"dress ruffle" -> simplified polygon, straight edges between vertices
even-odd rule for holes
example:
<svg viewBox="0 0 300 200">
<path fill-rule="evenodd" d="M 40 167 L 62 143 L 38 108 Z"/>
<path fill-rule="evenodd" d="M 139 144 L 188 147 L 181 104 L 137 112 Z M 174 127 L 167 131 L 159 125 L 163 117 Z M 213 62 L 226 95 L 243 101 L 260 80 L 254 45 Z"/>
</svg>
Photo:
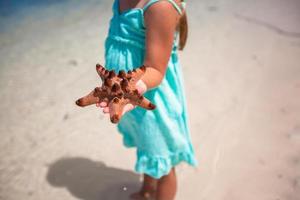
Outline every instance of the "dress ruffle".
<svg viewBox="0 0 300 200">
<path fill-rule="evenodd" d="M 161 156 L 150 156 L 143 154 L 139 154 L 138 152 L 137 158 L 138 156 L 137 161 L 135 166 L 135 170 L 136 172 L 146 174 L 156 179 L 158 179 L 165 175 L 169 174 L 171 168 L 175 166 L 181 162 L 185 162 L 190 165 L 196 167 L 198 166 L 198 162 L 195 158 L 193 153 L 183 152 L 179 152 L 168 156 L 163 157 Z"/>
</svg>

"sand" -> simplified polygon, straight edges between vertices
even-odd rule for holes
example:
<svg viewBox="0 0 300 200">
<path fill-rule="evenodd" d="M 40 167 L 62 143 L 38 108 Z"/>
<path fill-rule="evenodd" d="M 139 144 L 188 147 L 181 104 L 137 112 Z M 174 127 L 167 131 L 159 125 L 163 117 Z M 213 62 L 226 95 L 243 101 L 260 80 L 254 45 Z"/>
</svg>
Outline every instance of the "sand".
<svg viewBox="0 0 300 200">
<path fill-rule="evenodd" d="M 190 31 L 189 38 L 185 51 L 180 52 L 180 62 L 183 68 L 187 95 L 192 140 L 199 163 L 199 168 L 193 168 L 183 163 L 177 167 L 178 183 L 177 200 L 300 200 L 300 16 L 300 3 L 296 0 L 253 0 L 203 1 L 189 0 L 187 6 L 189 17 Z M 88 0 L 80 3 L 72 1 L 61 2 L 57 1 L 48 5 L 31 6 L 20 10 L 17 15 L 5 15 L 0 18 L 0 93 L 2 100 L 0 106 L 0 149 L 0 200 L 13 200 L 28 199 L 32 200 L 63 199 L 104 200 L 125 199 L 128 194 L 138 189 L 141 176 L 133 171 L 135 160 L 135 149 L 127 149 L 122 144 L 122 137 L 104 114 L 94 106 L 83 109 L 75 106 L 74 101 L 100 82 L 93 66 L 98 62 L 103 63 L 103 47 L 111 12 L 111 1 Z"/>
</svg>

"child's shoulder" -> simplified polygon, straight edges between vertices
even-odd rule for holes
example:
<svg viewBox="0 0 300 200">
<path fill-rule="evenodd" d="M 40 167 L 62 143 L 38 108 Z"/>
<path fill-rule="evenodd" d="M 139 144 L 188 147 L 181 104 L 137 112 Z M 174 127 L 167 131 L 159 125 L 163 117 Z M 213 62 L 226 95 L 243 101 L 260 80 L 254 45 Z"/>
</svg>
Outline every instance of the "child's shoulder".
<svg viewBox="0 0 300 200">
<path fill-rule="evenodd" d="M 177 14 L 181 15 L 183 11 L 183 7 L 181 5 L 181 0 L 150 0 L 145 3 L 144 10 L 145 13 L 160 15 L 163 15 L 164 13 L 171 14 Z"/>
</svg>

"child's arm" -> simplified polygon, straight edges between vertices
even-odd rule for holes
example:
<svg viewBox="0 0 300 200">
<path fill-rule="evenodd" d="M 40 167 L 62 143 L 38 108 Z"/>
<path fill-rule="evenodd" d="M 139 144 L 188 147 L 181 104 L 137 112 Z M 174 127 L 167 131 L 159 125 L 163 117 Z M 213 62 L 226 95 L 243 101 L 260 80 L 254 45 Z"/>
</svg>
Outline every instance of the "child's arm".
<svg viewBox="0 0 300 200">
<path fill-rule="evenodd" d="M 172 4 L 166 1 L 162 1 L 154 4 L 147 9 L 144 15 L 144 18 L 146 30 L 146 43 L 144 64 L 147 68 L 146 72 L 142 78 L 142 80 L 146 85 L 148 89 L 156 87 L 160 84 L 164 76 L 171 53 L 174 37 L 174 33 L 178 22 L 180 17 L 178 13 L 174 8 Z"/>
</svg>

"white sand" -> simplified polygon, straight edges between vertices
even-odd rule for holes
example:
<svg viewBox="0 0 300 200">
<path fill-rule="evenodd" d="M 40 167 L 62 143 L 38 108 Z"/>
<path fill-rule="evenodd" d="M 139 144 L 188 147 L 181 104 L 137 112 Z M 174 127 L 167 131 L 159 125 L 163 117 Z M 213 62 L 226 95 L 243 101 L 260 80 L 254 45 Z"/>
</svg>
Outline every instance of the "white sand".
<svg viewBox="0 0 300 200">
<path fill-rule="evenodd" d="M 199 165 L 197 170 L 184 164 L 177 167 L 178 181 L 179 185 L 177 200 L 300 200 L 300 17 L 300 3 L 296 0 L 263 0 L 193 1 L 189 0 L 188 7 L 190 26 L 190 35 L 186 50 L 179 54 L 183 68 L 189 103 L 191 134 Z M 77 4 L 73 3 L 55 4 L 49 7 L 31 8 L 24 11 L 22 17 L 13 17 L 1 18 L 0 23 L 9 23 L 10 27 L 0 29 L 0 93 L 2 100 L 0 106 L 0 134 L 0 200 L 18 200 L 23 199 L 42 200 L 65 199 L 104 200 L 124 199 L 127 194 L 137 189 L 140 176 L 133 171 L 135 160 L 135 149 L 126 149 L 122 144 L 122 137 L 100 110 L 93 107 L 82 109 L 75 106 L 74 101 L 100 82 L 94 70 L 95 63 L 103 61 L 103 44 L 111 15 L 111 1 L 107 0 L 101 3 L 91 0 Z"/>
</svg>

